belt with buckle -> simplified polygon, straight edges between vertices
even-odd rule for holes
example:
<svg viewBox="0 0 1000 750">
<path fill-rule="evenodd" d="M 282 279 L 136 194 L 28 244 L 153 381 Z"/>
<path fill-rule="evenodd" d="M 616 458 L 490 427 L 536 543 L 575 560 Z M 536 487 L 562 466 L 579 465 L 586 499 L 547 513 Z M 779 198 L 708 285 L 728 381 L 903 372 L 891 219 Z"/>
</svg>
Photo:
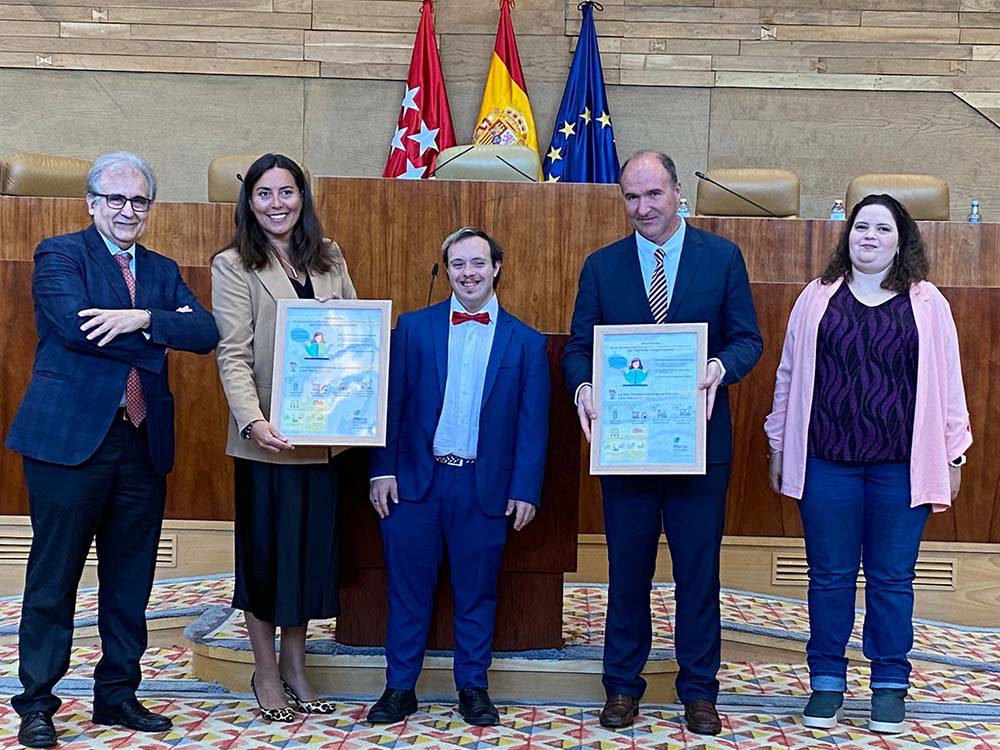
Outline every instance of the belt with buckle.
<svg viewBox="0 0 1000 750">
<path fill-rule="evenodd" d="M 476 459 L 472 458 L 464 458 L 451 453 L 446 455 L 435 455 L 434 459 L 437 463 L 455 467 L 460 467 L 473 464 L 475 463 Z"/>
</svg>

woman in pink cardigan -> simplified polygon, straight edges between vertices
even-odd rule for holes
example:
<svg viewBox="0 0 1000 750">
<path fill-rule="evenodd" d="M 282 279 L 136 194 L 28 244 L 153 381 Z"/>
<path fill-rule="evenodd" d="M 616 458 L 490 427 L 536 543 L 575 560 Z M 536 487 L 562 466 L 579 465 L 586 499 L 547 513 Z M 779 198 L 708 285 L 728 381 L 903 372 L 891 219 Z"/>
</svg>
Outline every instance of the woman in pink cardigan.
<svg viewBox="0 0 1000 750">
<path fill-rule="evenodd" d="M 812 693 L 803 715 L 806 727 L 833 728 L 841 715 L 847 663 L 845 651 L 853 626 L 857 574 L 862 561 L 866 577 L 863 651 L 871 663 L 871 730 L 890 734 L 903 731 L 910 666 L 906 656 L 912 646 L 913 575 L 920 540 L 930 511 L 945 511 L 958 492 L 964 453 L 972 441 L 962 379 L 955 326 L 947 299 L 927 280 L 928 263 L 918 228 L 903 206 L 889 195 L 869 195 L 854 207 L 827 270 L 804 289 L 792 309 L 777 375 L 772 410 L 764 423 L 770 446 L 770 484 L 775 491 L 799 500 L 809 569 L 810 638 L 806 647 Z"/>
</svg>

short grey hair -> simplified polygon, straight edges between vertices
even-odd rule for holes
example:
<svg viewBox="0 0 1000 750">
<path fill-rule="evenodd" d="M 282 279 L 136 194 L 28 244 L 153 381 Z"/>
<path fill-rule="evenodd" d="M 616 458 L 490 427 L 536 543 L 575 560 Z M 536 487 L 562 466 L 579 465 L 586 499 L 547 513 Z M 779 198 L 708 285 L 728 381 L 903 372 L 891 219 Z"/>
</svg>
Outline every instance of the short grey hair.
<svg viewBox="0 0 1000 750">
<path fill-rule="evenodd" d="M 157 187 L 155 173 L 147 161 L 135 153 L 124 151 L 118 151 L 100 155 L 93 162 L 87 175 L 86 182 L 86 191 L 88 195 L 96 195 L 101 192 L 98 184 L 104 172 L 122 165 L 128 165 L 135 169 L 143 175 L 147 183 L 147 199 L 155 200 Z"/>
</svg>

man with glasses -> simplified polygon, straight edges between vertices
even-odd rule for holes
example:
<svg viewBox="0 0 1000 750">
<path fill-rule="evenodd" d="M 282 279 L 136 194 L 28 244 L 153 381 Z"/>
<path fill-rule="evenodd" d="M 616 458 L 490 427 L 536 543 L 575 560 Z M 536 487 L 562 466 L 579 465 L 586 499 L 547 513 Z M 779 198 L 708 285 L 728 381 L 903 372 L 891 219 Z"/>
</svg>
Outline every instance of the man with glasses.
<svg viewBox="0 0 1000 750">
<path fill-rule="evenodd" d="M 173 402 L 168 385 L 167 348 L 208 354 L 219 340 L 215 322 L 183 282 L 176 263 L 139 245 L 156 191 L 155 175 L 144 159 L 119 151 L 98 157 L 88 173 L 86 202 L 94 224 L 83 231 L 42 240 L 35 252 L 32 288 L 38 340 L 31 380 L 5 444 L 22 455 L 33 531 L 19 630 L 19 675 L 24 691 L 11 700 L 22 721 L 17 739 L 27 747 L 51 747 L 57 742 L 52 716 L 62 702 L 51 692 L 70 664 L 76 592 L 91 543 L 96 539 L 99 587 L 98 625 L 103 655 L 94 672 L 94 722 L 149 732 L 169 731 L 171 720 L 146 710 L 134 697 L 141 678 L 139 662 L 147 644 L 145 610 L 151 589 L 165 500 L 165 476 L 173 465 Z"/>
</svg>

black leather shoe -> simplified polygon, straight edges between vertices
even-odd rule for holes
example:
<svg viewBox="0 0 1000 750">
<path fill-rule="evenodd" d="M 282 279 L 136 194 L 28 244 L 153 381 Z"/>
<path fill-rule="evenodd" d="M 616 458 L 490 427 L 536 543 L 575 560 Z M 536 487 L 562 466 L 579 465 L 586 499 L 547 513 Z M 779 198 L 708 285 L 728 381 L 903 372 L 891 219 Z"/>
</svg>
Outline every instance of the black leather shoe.
<svg viewBox="0 0 1000 750">
<path fill-rule="evenodd" d="M 18 736 L 18 740 L 22 746 L 32 748 L 47 748 L 57 745 L 57 737 L 51 715 L 43 711 L 31 711 L 22 716 Z"/>
<path fill-rule="evenodd" d="M 373 724 L 390 724 L 402 721 L 408 716 L 416 711 L 418 707 L 415 692 L 411 690 L 406 690 L 387 687 L 381 696 L 368 712 L 367 721 Z"/>
<path fill-rule="evenodd" d="M 721 732 L 722 724 L 714 703 L 707 700 L 694 700 L 685 704 L 685 720 L 687 729 L 693 733 L 705 735 L 716 735 Z"/>
<path fill-rule="evenodd" d="M 620 728 L 631 726 L 639 711 L 639 700 L 633 696 L 622 694 L 612 694 L 607 697 L 605 704 L 600 713 L 599 718 L 601 726 L 608 728 Z"/>
<path fill-rule="evenodd" d="M 493 726 L 499 724 L 499 713 L 489 696 L 487 690 L 481 687 L 467 687 L 460 690 L 458 696 L 458 703 L 459 711 L 468 724 L 475 726 Z"/>
<path fill-rule="evenodd" d="M 97 724 L 123 726 L 136 731 L 154 733 L 167 731 L 173 726 L 170 718 L 151 712 L 139 703 L 135 698 L 131 698 L 114 707 L 105 708 L 99 711 L 95 710 L 91 721 Z"/>
</svg>

